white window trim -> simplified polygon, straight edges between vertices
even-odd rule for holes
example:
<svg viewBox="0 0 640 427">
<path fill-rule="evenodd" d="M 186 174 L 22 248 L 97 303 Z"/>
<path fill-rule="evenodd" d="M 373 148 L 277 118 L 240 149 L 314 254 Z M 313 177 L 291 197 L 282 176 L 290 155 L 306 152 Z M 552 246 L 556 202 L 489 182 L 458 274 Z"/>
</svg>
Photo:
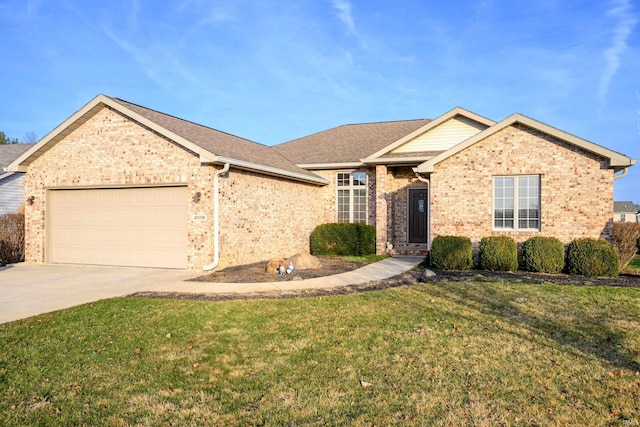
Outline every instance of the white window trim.
<svg viewBox="0 0 640 427">
<path fill-rule="evenodd" d="M 536 174 L 516 174 L 512 175 L 496 175 L 492 177 L 492 203 L 491 222 L 493 231 L 512 232 L 540 232 L 542 227 L 541 184 L 541 176 Z M 519 184 L 518 179 L 522 177 L 534 177 L 538 179 L 538 228 L 521 228 L 518 226 L 519 222 L 518 195 Z M 495 178 L 514 178 L 514 226 L 513 228 L 499 227 L 495 226 Z"/>
<path fill-rule="evenodd" d="M 340 171 L 336 173 L 336 186 L 335 197 L 336 215 L 335 213 L 336 222 L 343 222 L 354 223 L 354 195 L 353 190 L 365 190 L 365 217 L 364 224 L 368 224 L 369 222 L 368 184 L 369 177 L 366 171 L 358 170 L 353 170 L 351 171 Z M 349 190 L 349 221 L 340 221 L 339 214 L 339 190 Z M 365 182 L 364 186 L 359 185 L 357 186 L 353 185 L 353 173 L 364 173 L 365 177 Z M 340 174 L 345 174 L 349 175 L 349 186 L 338 186 L 338 178 Z"/>
</svg>

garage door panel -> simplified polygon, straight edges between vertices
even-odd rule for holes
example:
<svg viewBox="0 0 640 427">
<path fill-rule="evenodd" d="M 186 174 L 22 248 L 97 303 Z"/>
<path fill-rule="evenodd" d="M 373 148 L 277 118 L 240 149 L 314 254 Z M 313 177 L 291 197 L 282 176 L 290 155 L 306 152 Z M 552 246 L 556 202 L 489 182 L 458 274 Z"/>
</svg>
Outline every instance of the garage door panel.
<svg viewBox="0 0 640 427">
<path fill-rule="evenodd" d="M 49 262 L 177 268 L 186 268 L 187 256 L 187 187 L 153 187 L 148 188 L 94 189 L 70 190 L 50 190 L 47 211 L 47 258 Z"/>
</svg>

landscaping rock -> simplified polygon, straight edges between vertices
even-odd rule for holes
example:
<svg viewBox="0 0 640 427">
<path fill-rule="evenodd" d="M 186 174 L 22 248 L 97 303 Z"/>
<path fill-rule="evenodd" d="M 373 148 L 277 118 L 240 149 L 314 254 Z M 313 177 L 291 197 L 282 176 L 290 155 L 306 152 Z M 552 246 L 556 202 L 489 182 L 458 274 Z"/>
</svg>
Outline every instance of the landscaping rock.
<svg viewBox="0 0 640 427">
<path fill-rule="evenodd" d="M 428 280 L 428 278 L 436 276 L 436 273 L 428 269 L 424 269 L 419 275 L 417 279 L 420 282 L 427 282 Z"/>
<path fill-rule="evenodd" d="M 289 264 L 282 258 L 276 258 L 278 259 L 273 259 L 269 260 L 265 268 L 265 272 L 273 274 L 278 274 L 278 273 L 277 269 L 281 263 L 284 267 L 285 266 Z M 296 265 L 294 262 L 294 266 Z"/>
<path fill-rule="evenodd" d="M 292 262 L 296 270 L 313 269 L 318 269 L 322 268 L 322 264 L 318 258 L 308 253 L 299 253 L 291 257 L 287 260 Z"/>
</svg>

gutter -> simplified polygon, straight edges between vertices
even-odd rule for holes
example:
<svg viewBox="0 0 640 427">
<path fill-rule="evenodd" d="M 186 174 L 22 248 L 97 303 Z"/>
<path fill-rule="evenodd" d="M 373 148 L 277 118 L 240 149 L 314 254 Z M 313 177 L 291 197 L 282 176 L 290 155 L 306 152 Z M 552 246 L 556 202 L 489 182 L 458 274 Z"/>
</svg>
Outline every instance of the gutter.
<svg viewBox="0 0 640 427">
<path fill-rule="evenodd" d="M 213 203 L 214 213 L 214 232 L 213 236 L 214 240 L 213 246 L 214 254 L 214 258 L 211 264 L 202 267 L 204 271 L 209 271 L 215 269 L 218 265 L 220 260 L 219 245 L 219 177 L 229 171 L 230 165 L 229 163 L 225 163 L 223 168 L 217 171 L 214 176 L 214 199 Z"/>
</svg>

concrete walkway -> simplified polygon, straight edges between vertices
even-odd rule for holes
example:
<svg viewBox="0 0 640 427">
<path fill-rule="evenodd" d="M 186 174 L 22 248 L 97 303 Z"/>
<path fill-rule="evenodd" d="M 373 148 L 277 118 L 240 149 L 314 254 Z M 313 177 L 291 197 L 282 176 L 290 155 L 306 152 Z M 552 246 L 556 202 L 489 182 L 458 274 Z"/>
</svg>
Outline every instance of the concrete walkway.
<svg viewBox="0 0 640 427">
<path fill-rule="evenodd" d="M 304 280 L 278 281 L 263 283 L 228 283 L 190 282 L 186 280 L 200 276 L 204 273 L 179 270 L 144 268 L 51 264 L 44 265 L 18 264 L 0 268 L 0 323 L 16 320 L 103 299 L 124 296 L 139 292 L 220 293 L 228 294 L 233 293 L 275 292 L 289 290 L 340 287 L 385 279 L 407 271 L 422 262 L 423 257 L 400 257 L 386 259 L 353 271 L 332 276 Z"/>
<path fill-rule="evenodd" d="M 355 270 L 335 275 L 303 280 L 280 281 L 253 283 L 224 283 L 202 282 L 178 282 L 155 286 L 148 291 L 165 292 L 202 293 L 245 293 L 268 292 L 286 291 L 302 289 L 319 289 L 355 285 L 371 281 L 382 280 L 408 271 L 422 262 L 424 257 L 407 257 L 388 258 Z"/>
</svg>

